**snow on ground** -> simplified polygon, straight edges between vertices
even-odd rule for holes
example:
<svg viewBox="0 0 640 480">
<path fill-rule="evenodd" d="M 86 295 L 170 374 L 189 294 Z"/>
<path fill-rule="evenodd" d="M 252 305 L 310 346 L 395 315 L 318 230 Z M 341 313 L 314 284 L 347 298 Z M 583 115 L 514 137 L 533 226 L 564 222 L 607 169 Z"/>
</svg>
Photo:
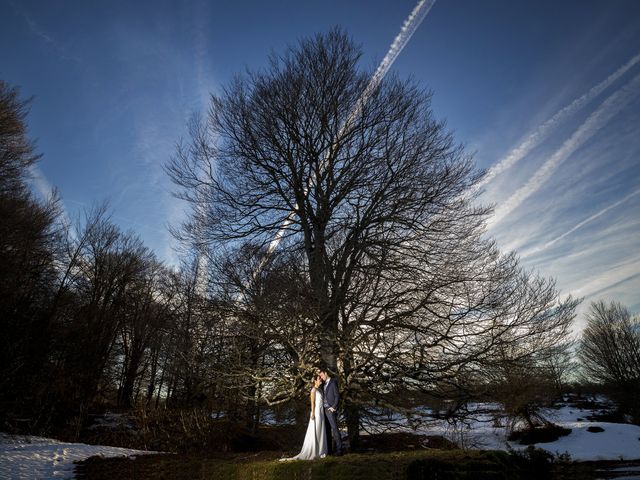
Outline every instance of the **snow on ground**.
<svg viewBox="0 0 640 480">
<path fill-rule="evenodd" d="M 74 461 L 80 461 L 95 455 L 100 455 L 105 457 L 132 456 L 156 452 L 143 451 L 114 447 L 89 445 L 77 443 L 66 443 L 51 439 L 31 436 L 19 436 L 0 433 L 0 478 L 8 480 L 37 479 L 52 479 L 73 478 Z"/>
<path fill-rule="evenodd" d="M 586 418 L 603 409 L 583 409 L 567 404 L 563 404 L 557 408 L 547 409 L 544 413 L 545 418 L 560 426 L 572 429 L 571 433 L 553 442 L 535 444 L 536 447 L 546 450 L 555 455 L 568 453 L 572 460 L 580 461 L 597 460 L 640 460 L 640 425 L 590 421 Z M 509 450 L 525 450 L 527 446 L 507 440 L 506 419 L 497 404 L 472 404 L 467 407 L 473 414 L 473 418 L 465 424 L 452 425 L 444 420 L 431 420 L 414 429 L 410 427 L 407 419 L 395 414 L 392 419 L 397 426 L 390 431 L 412 432 L 425 435 L 440 435 L 468 448 Z M 600 427 L 605 431 L 597 433 L 588 432 L 588 427 Z M 611 406 L 604 400 L 599 404 L 604 407 Z"/>
<path fill-rule="evenodd" d="M 547 412 L 547 417 L 554 422 L 566 428 L 571 428 L 572 432 L 568 436 L 562 437 L 554 442 L 536 445 L 552 453 L 561 454 L 567 452 L 573 460 L 633 460 L 640 459 L 640 426 L 625 424 L 592 421 L 588 421 L 586 417 L 592 414 L 593 410 L 585 410 L 567 405 Z M 601 427 L 605 431 L 597 433 L 588 432 L 588 427 Z"/>
<path fill-rule="evenodd" d="M 544 412 L 546 418 L 561 426 L 572 429 L 570 434 L 553 442 L 536 444 L 536 446 L 557 455 L 567 453 L 576 461 L 597 460 L 640 460 L 640 427 L 635 425 L 591 421 L 587 419 L 597 410 L 579 408 L 567 403 Z M 104 446 L 98 446 L 75 443 L 66 443 L 55 440 L 37 437 L 7 435 L 0 432 L 0 479 L 48 479 L 73 478 L 74 461 L 79 461 L 95 455 L 110 456 L 134 456 L 156 452 L 151 452 Z M 506 419 L 498 404 L 470 404 L 468 408 L 473 414 L 473 419 L 464 425 L 451 425 L 443 420 L 431 420 L 413 429 L 407 419 L 397 414 L 390 415 L 384 423 L 393 422 L 396 426 L 390 431 L 402 431 L 428 435 L 441 435 L 469 448 L 496 449 L 526 449 L 521 445 L 506 440 Z M 282 419 L 270 414 L 264 416 L 267 423 L 282 423 Z M 586 429 L 592 426 L 599 426 L 605 431 L 593 434 Z M 428 415 L 432 413 L 424 408 L 421 414 Z M 376 431 L 375 426 L 369 426 L 370 430 Z M 601 406 L 606 406 L 606 402 L 600 402 Z M 382 431 L 382 423 L 378 431 Z"/>
<path fill-rule="evenodd" d="M 556 442 L 536 445 L 554 454 L 568 453 L 572 460 L 633 460 L 640 459 L 640 427 L 627 424 L 619 424 L 600 422 L 561 422 L 560 425 L 573 430 L 568 436 L 559 438 Z M 589 426 L 598 426 L 604 429 L 604 432 L 594 433 L 586 431 Z"/>
</svg>

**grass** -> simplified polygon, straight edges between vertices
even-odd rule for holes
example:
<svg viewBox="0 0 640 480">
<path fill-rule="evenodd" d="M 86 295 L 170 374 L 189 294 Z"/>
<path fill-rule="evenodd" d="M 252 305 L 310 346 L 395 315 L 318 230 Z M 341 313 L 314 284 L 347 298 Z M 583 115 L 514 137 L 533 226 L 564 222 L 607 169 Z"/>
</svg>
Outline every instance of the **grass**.
<svg viewBox="0 0 640 480">
<path fill-rule="evenodd" d="M 334 457 L 313 461 L 278 462 L 281 452 L 264 452 L 249 456 L 228 456 L 224 458 L 178 455 L 161 455 L 143 456 L 133 459 L 111 459 L 91 458 L 79 465 L 76 472 L 77 478 L 138 480 L 153 479 L 273 480 L 280 479 L 288 480 L 379 479 L 393 479 L 482 480 L 548 478 L 544 472 L 535 468 L 534 462 L 525 457 L 497 451 L 466 451 L 460 450 L 438 451 L 421 450 L 401 452 L 366 454 L 350 454 L 338 458 Z M 535 477 L 529 474 L 537 469 Z"/>
</svg>

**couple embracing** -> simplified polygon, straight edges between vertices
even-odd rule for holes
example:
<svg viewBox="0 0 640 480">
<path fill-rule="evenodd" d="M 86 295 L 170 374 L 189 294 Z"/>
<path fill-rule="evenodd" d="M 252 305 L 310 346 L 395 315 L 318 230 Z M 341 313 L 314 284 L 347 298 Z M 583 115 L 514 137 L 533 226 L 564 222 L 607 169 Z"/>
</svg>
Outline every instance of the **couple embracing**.
<svg viewBox="0 0 640 480">
<path fill-rule="evenodd" d="M 326 369 L 321 369 L 316 376 L 310 394 L 311 414 L 303 445 L 299 454 L 293 457 L 281 459 L 281 461 L 294 460 L 311 460 L 324 457 L 328 454 L 342 455 L 342 445 L 337 422 L 337 412 L 339 400 L 339 391 L 337 382 Z"/>
</svg>

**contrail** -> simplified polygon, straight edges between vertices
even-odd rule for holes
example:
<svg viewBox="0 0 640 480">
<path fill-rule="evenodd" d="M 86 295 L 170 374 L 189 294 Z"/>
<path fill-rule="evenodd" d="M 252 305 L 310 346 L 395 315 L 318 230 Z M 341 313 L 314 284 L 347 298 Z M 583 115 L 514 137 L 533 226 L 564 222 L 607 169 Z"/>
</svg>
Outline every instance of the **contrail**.
<svg viewBox="0 0 640 480">
<path fill-rule="evenodd" d="M 597 274 L 587 278 L 592 280 L 582 285 L 578 288 L 567 292 L 576 298 L 584 297 L 588 298 L 602 293 L 624 282 L 637 277 L 639 275 L 640 257 L 635 258 L 628 259 L 624 263 L 618 264 L 606 271 Z"/>
<path fill-rule="evenodd" d="M 625 64 L 600 83 L 592 87 L 589 91 L 560 110 L 549 119 L 535 129 L 524 141 L 511 151 L 495 165 L 491 167 L 480 182 L 478 183 L 476 188 L 480 188 L 488 183 L 496 176 L 512 166 L 526 156 L 531 150 L 544 141 L 555 127 L 599 95 L 621 77 L 630 69 L 640 61 L 640 53 L 638 53 Z"/>
<path fill-rule="evenodd" d="M 388 72 L 390 68 L 435 3 L 435 0 L 420 0 L 414 8 L 403 24 L 399 33 L 395 38 L 385 56 L 372 76 L 367 86 L 357 102 L 355 107 L 339 133 L 343 133 L 353 119 L 357 117 L 372 94 L 379 85 Z"/>
<path fill-rule="evenodd" d="M 586 224 L 598 218 L 613 209 L 624 203 L 636 195 L 640 193 L 640 188 L 639 188 L 629 194 L 622 199 L 606 207 L 582 221 L 563 234 L 551 240 L 544 245 L 541 249 L 543 250 L 563 239 Z"/>
<path fill-rule="evenodd" d="M 558 166 L 586 141 L 590 138 L 614 116 L 622 110 L 640 91 L 640 75 L 637 75 L 628 83 L 610 95 L 564 143 L 542 166 L 526 184 L 515 192 L 509 199 L 496 210 L 494 215 L 490 220 L 491 225 L 499 222 L 507 215 L 515 209 L 525 200 L 539 189 Z"/>
<path fill-rule="evenodd" d="M 344 124 L 338 134 L 340 138 L 350 124 L 361 112 L 372 94 L 380 84 L 383 79 L 401 52 L 435 3 L 436 0 L 420 0 L 414 8 L 403 24 L 399 33 L 395 38 L 385 56 L 372 76 L 367 86 L 357 101 L 355 106 L 348 116 Z M 263 259 L 254 272 L 254 277 L 260 272 L 282 240 L 287 229 L 292 223 L 295 216 L 295 211 L 291 211 L 282 223 L 279 229 L 270 243 Z M 321 165 L 327 161 L 326 156 Z M 314 178 L 309 179 L 313 182 Z M 305 197 L 307 192 L 305 189 Z"/>
</svg>

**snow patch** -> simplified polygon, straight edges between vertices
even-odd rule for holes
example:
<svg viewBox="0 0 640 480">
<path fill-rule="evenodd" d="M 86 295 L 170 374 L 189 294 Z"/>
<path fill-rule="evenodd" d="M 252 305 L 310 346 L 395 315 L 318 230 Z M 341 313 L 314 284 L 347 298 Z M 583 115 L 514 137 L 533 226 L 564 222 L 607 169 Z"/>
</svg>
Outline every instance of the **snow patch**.
<svg viewBox="0 0 640 480">
<path fill-rule="evenodd" d="M 20 480 L 25 479 L 74 479 L 74 462 L 83 460 L 96 455 L 105 457 L 134 456 L 145 454 L 160 453 L 107 446 L 101 446 L 62 442 L 52 439 L 31 436 L 11 435 L 0 433 L 0 478 Z"/>
<path fill-rule="evenodd" d="M 543 410 L 543 416 L 559 426 L 571 429 L 571 433 L 553 442 L 538 443 L 533 445 L 556 455 L 568 453 L 574 461 L 621 460 L 640 460 L 640 425 L 613 423 L 594 421 L 588 421 L 587 418 L 602 409 L 602 405 L 613 406 L 605 397 L 598 397 L 598 404 L 592 409 L 569 404 Z M 497 404 L 474 403 L 466 406 L 472 416 L 463 423 L 453 424 L 444 420 L 432 419 L 414 429 L 408 419 L 398 414 L 393 415 L 394 428 L 385 430 L 382 424 L 377 430 L 375 425 L 367 429 L 373 433 L 380 431 L 407 432 L 423 435 L 440 435 L 467 448 L 499 450 L 524 450 L 528 446 L 507 440 L 506 416 Z M 588 427 L 601 427 L 604 431 L 597 433 L 588 432 Z"/>
</svg>

